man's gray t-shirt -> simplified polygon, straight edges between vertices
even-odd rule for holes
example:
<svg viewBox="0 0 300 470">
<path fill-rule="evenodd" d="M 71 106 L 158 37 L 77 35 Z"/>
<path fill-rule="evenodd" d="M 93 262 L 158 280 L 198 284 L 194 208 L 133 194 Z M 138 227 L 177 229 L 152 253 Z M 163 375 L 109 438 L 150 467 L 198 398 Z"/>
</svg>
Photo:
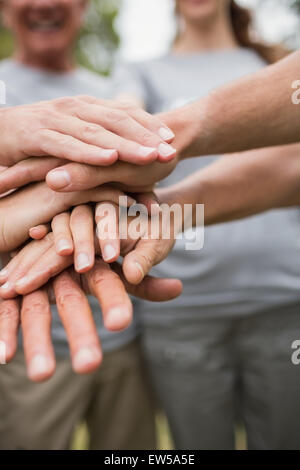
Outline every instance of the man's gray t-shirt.
<svg viewBox="0 0 300 470">
<path fill-rule="evenodd" d="M 0 79 L 6 84 L 6 106 L 13 106 L 58 98 L 66 96 L 85 95 L 89 95 L 100 98 L 111 98 L 111 82 L 93 73 L 81 68 L 67 73 L 53 73 L 26 66 L 9 59 L 5 60 L 0 63 Z M 120 348 L 130 342 L 138 335 L 137 323 L 133 322 L 131 326 L 125 331 L 116 333 L 107 331 L 103 326 L 101 310 L 97 300 L 90 295 L 89 300 L 94 316 L 104 353 Z M 52 333 L 53 343 L 57 354 L 65 356 L 68 355 L 68 346 L 65 332 L 60 320 L 56 307 L 52 307 L 53 316 L 52 329 Z"/>
<path fill-rule="evenodd" d="M 143 322 L 154 325 L 185 319 L 199 317 L 237 316 L 256 313 L 283 306 L 300 304 L 300 212 L 298 208 L 285 210 L 275 210 L 239 221 L 205 228 L 204 250 L 187 252 L 184 248 L 186 240 L 178 240 L 173 251 L 166 260 L 152 270 L 152 274 L 164 277 L 178 277 L 183 281 L 184 289 L 180 297 L 170 302 L 157 304 L 138 301 L 134 311 L 140 313 Z M 253 51 L 246 49 L 231 50 L 180 55 L 172 54 L 151 61 L 119 67 L 116 71 L 114 79 L 116 90 L 136 95 L 146 103 L 147 110 L 153 113 L 169 110 L 206 95 L 213 89 L 238 78 L 257 71 L 265 65 L 262 59 Z M 177 182 L 214 161 L 217 157 L 201 157 L 182 161 L 173 173 L 159 185 L 165 187 Z"/>
</svg>

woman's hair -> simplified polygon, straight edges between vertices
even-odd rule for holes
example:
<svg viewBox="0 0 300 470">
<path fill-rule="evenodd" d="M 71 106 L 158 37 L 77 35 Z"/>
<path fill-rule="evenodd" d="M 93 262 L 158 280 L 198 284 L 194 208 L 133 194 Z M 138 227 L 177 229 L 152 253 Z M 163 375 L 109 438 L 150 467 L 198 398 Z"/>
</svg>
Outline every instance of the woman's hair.
<svg viewBox="0 0 300 470">
<path fill-rule="evenodd" d="M 255 50 L 264 60 L 271 64 L 285 57 L 290 52 L 281 45 L 267 45 L 260 41 L 256 41 L 252 36 L 252 27 L 253 21 L 251 11 L 237 4 L 235 0 L 230 0 L 230 15 L 235 36 L 239 45 L 248 48 Z"/>
<path fill-rule="evenodd" d="M 275 62 L 285 57 L 290 51 L 280 45 L 269 45 L 253 38 L 253 21 L 252 14 L 250 10 L 239 5 L 235 0 L 231 0 L 229 5 L 230 11 L 230 16 L 234 33 L 238 44 L 242 47 L 249 48 L 255 50 L 264 60 L 270 64 Z M 178 40 L 180 35 L 178 30 L 175 42 Z M 176 12 L 178 16 L 178 9 L 176 6 Z"/>
</svg>

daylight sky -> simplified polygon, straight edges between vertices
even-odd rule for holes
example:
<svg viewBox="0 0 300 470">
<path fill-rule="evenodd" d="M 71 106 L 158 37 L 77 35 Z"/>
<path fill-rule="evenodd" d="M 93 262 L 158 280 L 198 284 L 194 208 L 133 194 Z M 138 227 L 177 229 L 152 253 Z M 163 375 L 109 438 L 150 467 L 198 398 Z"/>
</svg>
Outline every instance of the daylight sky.
<svg viewBox="0 0 300 470">
<path fill-rule="evenodd" d="M 123 0 L 123 6 L 119 17 L 117 26 L 121 35 L 122 43 L 120 54 L 123 59 L 128 60 L 144 60 L 162 54 L 167 50 L 174 33 L 174 24 L 172 20 L 173 14 L 173 0 Z M 279 6 L 275 6 L 274 0 L 269 0 L 264 7 L 259 9 L 257 20 L 258 27 L 262 35 L 267 39 L 271 41 L 275 41 L 287 35 L 295 23 L 295 17 Z M 240 0 L 241 4 L 254 6 L 259 4 L 259 0 Z"/>
</svg>

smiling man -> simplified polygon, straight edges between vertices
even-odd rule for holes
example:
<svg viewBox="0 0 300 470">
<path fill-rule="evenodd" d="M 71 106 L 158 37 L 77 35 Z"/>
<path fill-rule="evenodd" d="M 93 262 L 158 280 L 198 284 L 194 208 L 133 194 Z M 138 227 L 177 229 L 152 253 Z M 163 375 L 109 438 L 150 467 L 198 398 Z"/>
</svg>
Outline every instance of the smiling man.
<svg viewBox="0 0 300 470">
<path fill-rule="evenodd" d="M 72 370 L 69 358 L 67 341 L 57 311 L 53 307 L 53 340 L 57 357 L 57 371 L 52 379 L 42 384 L 31 384 L 26 375 L 23 353 L 19 351 L 14 362 L 0 369 L 0 387 L 1 391 L 0 410 L 0 448 L 11 449 L 65 449 L 69 447 L 73 429 L 79 420 L 86 420 L 90 433 L 90 449 L 146 449 L 155 447 L 152 403 L 144 378 L 137 339 L 138 333 L 135 323 L 122 333 L 110 333 L 104 329 L 98 304 L 94 298 L 89 299 L 94 313 L 104 353 L 104 362 L 101 368 L 89 376 L 76 376 Z M 15 52 L 13 58 L 2 62 L 0 66 L 0 79 L 7 84 L 7 106 L 14 106 L 73 95 L 89 94 L 101 98 L 109 97 L 109 83 L 104 79 L 83 69 L 76 68 L 73 56 L 74 44 L 85 15 L 87 0 L 8 0 L 3 3 L 3 17 L 6 25 L 13 33 L 15 41 Z M 88 353 L 80 358 L 82 362 L 90 360 Z M 43 364 L 35 363 L 37 370 Z"/>
</svg>

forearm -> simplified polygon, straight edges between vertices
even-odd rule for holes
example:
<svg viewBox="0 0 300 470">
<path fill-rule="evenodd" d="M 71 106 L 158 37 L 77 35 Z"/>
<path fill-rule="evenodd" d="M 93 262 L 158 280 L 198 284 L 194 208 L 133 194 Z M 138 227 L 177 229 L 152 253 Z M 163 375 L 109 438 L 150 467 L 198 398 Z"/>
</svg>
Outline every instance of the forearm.
<svg viewBox="0 0 300 470">
<path fill-rule="evenodd" d="M 296 91 L 292 87 L 293 82 L 300 79 L 300 51 L 290 55 L 285 59 L 258 72 L 216 90 L 203 99 L 177 110 L 160 115 L 162 120 L 172 128 L 176 135 L 175 145 L 181 153 L 182 158 L 194 156 L 235 152 L 268 146 L 283 145 L 300 141 L 300 106 L 292 102 L 292 94 Z"/>
<path fill-rule="evenodd" d="M 162 201 L 170 203 L 178 202 L 182 204 L 192 204 L 194 209 L 193 214 L 193 224 L 196 224 L 196 204 L 203 203 L 205 207 L 205 226 L 238 219 L 256 214 L 273 208 L 300 205 L 300 145 L 289 145 L 291 146 L 245 152 L 241 154 L 233 154 L 222 158 L 174 186 L 159 191 L 159 196 Z"/>
<path fill-rule="evenodd" d="M 77 192 L 62 193 L 58 193 L 52 190 L 44 183 L 38 183 L 29 186 L 10 195 L 0 200 L 0 252 L 7 252 L 13 250 L 18 247 L 28 239 L 29 235 L 29 229 L 34 226 L 50 222 L 54 216 L 69 209 L 70 207 L 90 202 L 111 201 L 118 203 L 120 195 L 125 195 L 122 192 L 107 185 L 95 189 Z"/>
</svg>

